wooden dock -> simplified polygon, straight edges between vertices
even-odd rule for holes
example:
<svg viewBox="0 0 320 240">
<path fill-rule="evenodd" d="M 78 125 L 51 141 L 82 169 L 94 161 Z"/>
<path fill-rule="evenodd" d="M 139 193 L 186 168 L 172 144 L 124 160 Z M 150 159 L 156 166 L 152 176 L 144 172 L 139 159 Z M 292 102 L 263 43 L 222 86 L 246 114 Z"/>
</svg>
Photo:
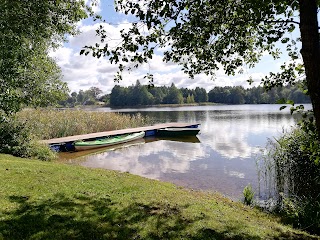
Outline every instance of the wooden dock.
<svg viewBox="0 0 320 240">
<path fill-rule="evenodd" d="M 145 131 L 146 135 L 144 136 L 153 136 L 155 135 L 157 130 L 162 128 L 175 127 L 182 127 L 180 128 L 189 127 L 199 127 L 197 126 L 201 124 L 195 123 L 162 123 L 164 124 L 159 124 L 151 126 L 132 128 L 117 130 L 101 132 L 87 134 L 70 136 L 66 137 L 56 138 L 47 140 L 43 140 L 42 142 L 49 145 L 58 145 L 70 143 L 81 140 L 89 140 L 111 136 L 119 135 L 137 132 L 144 131 Z"/>
</svg>

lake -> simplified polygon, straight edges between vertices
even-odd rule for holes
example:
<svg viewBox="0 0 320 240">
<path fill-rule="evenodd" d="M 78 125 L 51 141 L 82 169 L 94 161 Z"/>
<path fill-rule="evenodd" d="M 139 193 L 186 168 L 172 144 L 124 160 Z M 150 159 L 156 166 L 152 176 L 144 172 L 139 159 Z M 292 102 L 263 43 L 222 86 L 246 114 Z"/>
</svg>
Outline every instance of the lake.
<svg viewBox="0 0 320 240">
<path fill-rule="evenodd" d="M 279 112 L 280 105 L 215 105 L 211 106 L 163 107 L 119 109 L 101 108 L 95 111 L 119 112 L 125 114 L 139 114 L 152 118 L 156 122 L 177 122 L 200 123 L 200 133 L 197 137 L 184 139 L 174 138 L 159 138 L 151 137 L 125 145 L 109 148 L 83 156 L 79 153 L 71 154 L 65 154 L 61 157 L 72 163 L 76 163 L 87 167 L 111 169 L 130 173 L 153 179 L 170 182 L 180 186 L 199 190 L 217 191 L 233 199 L 241 199 L 244 186 L 251 184 L 254 190 L 258 193 L 258 180 L 256 162 L 260 151 L 266 146 L 267 140 L 279 136 L 297 121 L 295 116 L 290 115 L 288 108 Z M 311 105 L 304 105 L 310 109 Z"/>
</svg>

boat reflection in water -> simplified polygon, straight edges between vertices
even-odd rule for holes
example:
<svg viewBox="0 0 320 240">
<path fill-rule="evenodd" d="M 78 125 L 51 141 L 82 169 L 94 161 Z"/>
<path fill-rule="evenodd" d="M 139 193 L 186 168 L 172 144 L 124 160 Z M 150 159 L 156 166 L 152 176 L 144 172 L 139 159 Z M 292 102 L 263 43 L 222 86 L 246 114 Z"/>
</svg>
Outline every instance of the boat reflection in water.
<svg viewBox="0 0 320 240">
<path fill-rule="evenodd" d="M 161 141 L 159 140 L 172 141 L 179 142 L 200 143 L 200 141 L 197 136 L 184 136 L 182 137 L 149 137 L 145 139 L 146 142 Z"/>
<path fill-rule="evenodd" d="M 60 162 L 61 161 L 71 160 L 94 154 L 99 154 L 110 151 L 114 151 L 114 150 L 123 148 L 137 145 L 146 143 L 145 142 L 145 139 L 143 138 L 135 140 L 134 140 L 130 142 L 113 145 L 105 147 L 97 148 L 88 150 L 69 152 L 59 152 L 58 154 Z M 76 161 L 68 161 L 71 162 L 78 162 Z"/>
<path fill-rule="evenodd" d="M 147 143 L 158 141 L 168 141 L 183 142 L 196 143 L 200 143 L 200 140 L 195 136 L 173 137 L 161 137 L 149 136 L 151 137 L 147 137 L 138 139 L 125 143 L 104 147 L 81 151 L 67 152 L 59 152 L 59 160 L 62 161 L 69 161 L 69 163 L 75 163 L 80 162 L 85 159 L 82 159 L 70 161 L 73 159 L 76 159 L 87 156 L 92 155 L 97 155 L 105 153 L 111 151 L 120 150 L 124 148 L 135 146 Z"/>
</svg>

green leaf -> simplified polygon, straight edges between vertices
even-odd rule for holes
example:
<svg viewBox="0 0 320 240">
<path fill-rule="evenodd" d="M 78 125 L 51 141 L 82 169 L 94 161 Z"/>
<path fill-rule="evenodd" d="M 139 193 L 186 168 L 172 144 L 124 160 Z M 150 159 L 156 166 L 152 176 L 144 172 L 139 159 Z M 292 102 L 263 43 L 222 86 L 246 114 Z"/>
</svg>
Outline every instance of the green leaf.
<svg viewBox="0 0 320 240">
<path fill-rule="evenodd" d="M 290 114 L 292 115 L 294 111 L 295 111 L 297 110 L 293 107 L 291 107 L 290 110 Z"/>
<path fill-rule="evenodd" d="M 281 111 L 282 110 L 286 108 L 288 106 L 281 106 L 279 110 Z"/>
<path fill-rule="evenodd" d="M 279 99 L 276 101 L 276 104 L 286 104 L 286 100 L 283 98 Z"/>
<path fill-rule="evenodd" d="M 294 106 L 294 101 L 292 100 L 288 100 L 287 99 L 286 104 L 290 104 L 290 105 Z"/>
</svg>

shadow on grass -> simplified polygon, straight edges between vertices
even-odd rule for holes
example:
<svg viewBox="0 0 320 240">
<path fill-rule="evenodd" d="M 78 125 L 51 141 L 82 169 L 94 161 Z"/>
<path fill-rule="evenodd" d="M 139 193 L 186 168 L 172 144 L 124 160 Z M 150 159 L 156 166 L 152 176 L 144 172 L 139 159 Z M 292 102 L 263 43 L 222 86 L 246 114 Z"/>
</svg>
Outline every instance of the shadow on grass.
<svg viewBox="0 0 320 240">
<path fill-rule="evenodd" d="M 192 225 L 199 221 L 204 219 L 206 215 L 198 215 L 201 217 L 188 218 L 184 217 L 179 208 L 163 203 L 152 203 L 148 205 L 138 203 L 134 203 L 125 207 L 111 200 L 108 196 L 98 198 L 89 194 L 82 194 L 71 198 L 60 194 L 51 199 L 45 199 L 32 202 L 27 197 L 21 196 L 11 196 L 9 200 L 19 206 L 13 211 L 8 211 L 0 214 L 0 239 L 67 239 L 162 239 L 260 239 L 256 236 L 243 235 L 239 229 L 230 229 L 220 234 L 213 229 L 202 229 L 197 232 L 189 231 Z"/>
</svg>

